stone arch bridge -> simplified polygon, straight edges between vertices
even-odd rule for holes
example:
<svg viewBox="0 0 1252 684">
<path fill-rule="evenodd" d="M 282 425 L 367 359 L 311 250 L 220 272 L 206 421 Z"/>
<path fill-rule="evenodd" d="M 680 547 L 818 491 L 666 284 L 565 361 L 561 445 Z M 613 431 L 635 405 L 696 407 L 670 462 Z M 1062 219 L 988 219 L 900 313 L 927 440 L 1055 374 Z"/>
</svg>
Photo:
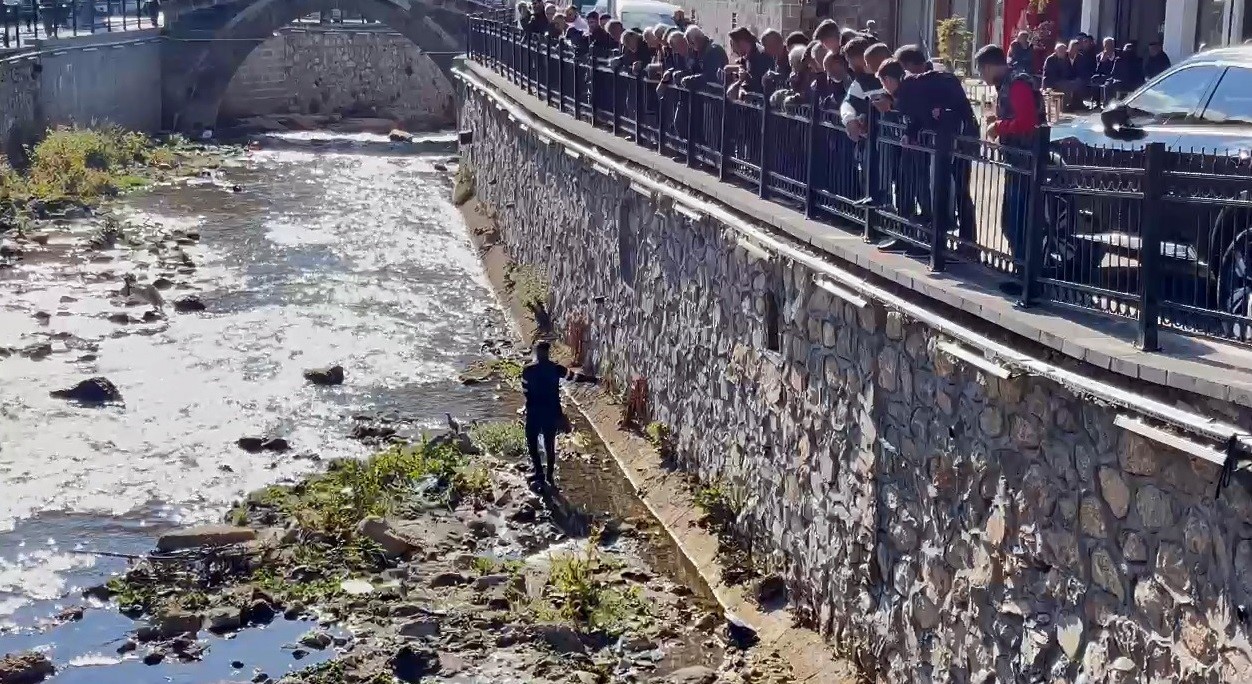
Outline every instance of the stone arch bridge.
<svg viewBox="0 0 1252 684">
<path fill-rule="evenodd" d="M 473 0 L 172 0 L 162 5 L 166 21 L 162 60 L 162 108 L 165 128 L 196 133 L 215 124 L 223 97 L 234 74 L 250 53 L 282 27 L 310 14 L 340 9 L 358 13 L 369 20 L 380 22 L 409 39 L 447 73 L 454 56 L 464 51 L 466 15 L 487 8 Z"/>
</svg>

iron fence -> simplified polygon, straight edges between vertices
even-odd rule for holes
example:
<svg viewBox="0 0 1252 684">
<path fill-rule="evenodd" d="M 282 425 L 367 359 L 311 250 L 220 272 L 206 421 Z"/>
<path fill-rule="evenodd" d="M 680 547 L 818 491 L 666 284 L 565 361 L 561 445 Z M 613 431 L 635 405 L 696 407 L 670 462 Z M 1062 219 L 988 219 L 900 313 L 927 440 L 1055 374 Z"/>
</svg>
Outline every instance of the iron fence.
<svg viewBox="0 0 1252 684">
<path fill-rule="evenodd" d="M 1164 145 L 1101 147 L 1054 139 L 1046 126 L 1027 144 L 1010 145 L 951 133 L 948 126 L 909 135 L 907 121 L 871 109 L 865 135 L 853 141 L 836 111 L 811 105 L 777 106 L 757 93 L 733 99 L 712 84 L 664 83 L 626 58 L 598 58 L 561 41 L 524 33 L 505 15 L 471 17 L 468 54 L 551 106 L 654 151 L 838 228 L 859 232 L 869 242 L 891 241 L 938 272 L 957 260 L 999 275 L 1004 290 L 1019 291 L 1020 306 L 1050 303 L 1137 321 L 1137 346 L 1155 351 L 1160 326 L 1252 345 L 1252 165 L 1247 154 L 1168 150 Z M 973 108 L 982 109 L 989 94 L 980 90 Z"/>
<path fill-rule="evenodd" d="M 36 40 L 151 28 L 162 25 L 160 0 L 0 0 L 0 46 L 9 50 L 29 46 Z"/>
</svg>

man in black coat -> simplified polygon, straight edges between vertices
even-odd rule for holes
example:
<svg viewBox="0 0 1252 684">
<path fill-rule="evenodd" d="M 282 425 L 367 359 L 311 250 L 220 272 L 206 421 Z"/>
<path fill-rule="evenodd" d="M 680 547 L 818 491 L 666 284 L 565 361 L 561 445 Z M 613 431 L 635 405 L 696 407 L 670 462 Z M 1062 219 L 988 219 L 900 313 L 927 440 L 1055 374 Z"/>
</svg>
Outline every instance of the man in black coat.
<svg viewBox="0 0 1252 684">
<path fill-rule="evenodd" d="M 1171 67 L 1171 61 L 1169 57 L 1163 50 L 1161 43 L 1157 40 L 1153 40 L 1148 47 L 1148 55 L 1143 66 L 1143 74 L 1145 81 L 1150 81 Z"/>
</svg>

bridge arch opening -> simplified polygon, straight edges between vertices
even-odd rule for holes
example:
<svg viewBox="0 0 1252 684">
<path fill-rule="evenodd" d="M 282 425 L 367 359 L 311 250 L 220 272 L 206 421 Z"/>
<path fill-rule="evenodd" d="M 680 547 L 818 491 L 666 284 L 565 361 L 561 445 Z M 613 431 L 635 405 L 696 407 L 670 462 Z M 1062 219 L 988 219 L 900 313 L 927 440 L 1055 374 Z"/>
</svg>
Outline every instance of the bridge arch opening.
<svg viewBox="0 0 1252 684">
<path fill-rule="evenodd" d="M 463 50 L 463 15 L 425 0 L 270 0 L 245 0 L 208 9 L 194 10 L 179 16 L 167 27 L 183 51 L 176 59 L 167 60 L 166 83 L 166 124 L 176 130 L 196 133 L 216 126 L 223 99 L 233 78 L 250 54 L 283 28 L 304 17 L 343 9 L 390 29 L 406 38 L 439 67 L 439 87 L 451 92 L 447 74 L 453 56 Z"/>
</svg>

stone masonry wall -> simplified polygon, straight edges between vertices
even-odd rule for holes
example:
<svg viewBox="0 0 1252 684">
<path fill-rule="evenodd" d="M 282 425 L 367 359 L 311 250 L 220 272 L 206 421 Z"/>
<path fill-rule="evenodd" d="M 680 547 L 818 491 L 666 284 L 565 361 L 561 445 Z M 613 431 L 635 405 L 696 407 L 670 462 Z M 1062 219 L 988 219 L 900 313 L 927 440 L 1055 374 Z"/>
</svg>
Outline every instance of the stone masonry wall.
<svg viewBox="0 0 1252 684">
<path fill-rule="evenodd" d="M 42 69 L 38 75 L 40 112 L 45 126 L 113 124 L 134 131 L 155 132 L 160 128 L 161 118 L 160 90 L 161 86 L 160 54 L 161 48 L 158 32 L 152 30 L 129 33 L 101 34 L 47 42 L 39 60 Z"/>
<path fill-rule="evenodd" d="M 935 331 L 874 305 L 860 310 L 814 287 L 811 271 L 787 260 L 757 261 L 718 225 L 685 217 L 513 125 L 478 92 L 465 95 L 460 126 L 474 131 L 474 142 L 462 150 L 480 199 L 494 208 L 513 259 L 543 268 L 552 289 L 552 311 L 559 331 L 577 317 L 589 321 L 588 363 L 623 387 L 633 378 L 647 378 L 652 418 L 672 428 L 680 466 L 721 487 L 747 510 L 745 530 L 772 551 L 771 562 L 787 577 L 794 601 L 840 650 L 858 654 L 882 682 L 1252 682 L 1246 610 L 1252 599 L 1252 495 L 1238 479 L 1215 498 L 1219 469 L 1114 427 L 1116 412 L 1040 378 L 996 379 L 937 352 Z"/>
<path fill-rule="evenodd" d="M 101 34 L 70 39 L 43 41 L 40 50 L 0 57 L 0 154 L 15 163 L 22 162 L 23 147 L 36 142 L 48 126 L 114 124 L 133 130 L 153 133 L 159 129 L 161 112 L 160 98 L 153 95 L 160 87 L 160 46 L 156 31 L 135 31 L 122 34 Z"/>
<path fill-rule="evenodd" d="M 339 114 L 388 118 L 411 128 L 440 128 L 454 121 L 453 88 L 437 66 L 404 37 L 392 31 L 358 26 L 350 28 L 285 28 L 251 53 L 232 80 L 221 107 L 221 116 L 228 119 L 279 114 Z"/>
</svg>

